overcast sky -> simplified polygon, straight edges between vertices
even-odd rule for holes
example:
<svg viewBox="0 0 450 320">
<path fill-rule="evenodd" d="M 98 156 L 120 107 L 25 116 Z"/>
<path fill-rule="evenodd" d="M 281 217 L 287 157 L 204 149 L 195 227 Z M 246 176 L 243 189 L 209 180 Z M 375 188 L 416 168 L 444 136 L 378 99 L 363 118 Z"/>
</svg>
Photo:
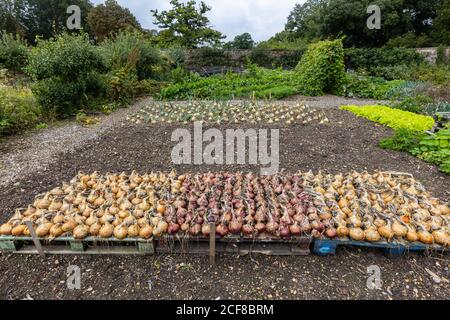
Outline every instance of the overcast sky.
<svg viewBox="0 0 450 320">
<path fill-rule="evenodd" d="M 237 35 L 248 31 L 256 41 L 266 40 L 273 35 L 283 29 L 288 15 L 296 3 L 303 3 L 305 0 L 204 0 L 205 3 L 212 7 L 212 10 L 208 13 L 212 26 L 227 36 L 227 41 L 231 40 Z M 155 29 L 150 11 L 156 8 L 160 10 L 164 10 L 170 8 L 169 0 L 118 0 L 120 5 L 129 8 L 139 21 L 144 28 Z M 103 3 L 105 0 L 90 0 L 95 4 Z"/>
</svg>

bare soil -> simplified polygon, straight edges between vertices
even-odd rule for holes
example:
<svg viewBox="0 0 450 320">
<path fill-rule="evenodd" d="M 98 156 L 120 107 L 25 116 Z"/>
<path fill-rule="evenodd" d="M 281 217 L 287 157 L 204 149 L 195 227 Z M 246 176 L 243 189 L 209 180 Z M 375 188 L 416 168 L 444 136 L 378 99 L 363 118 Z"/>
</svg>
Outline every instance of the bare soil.
<svg viewBox="0 0 450 320">
<path fill-rule="evenodd" d="M 0 254 L 0 298 L 13 299 L 25 298 L 27 294 L 34 299 L 82 298 L 87 299 L 136 299 L 175 298 L 192 299 L 207 298 L 276 299 L 281 298 L 304 299 L 388 299 L 447 299 L 450 293 L 449 276 L 450 258 L 445 254 L 411 254 L 399 259 L 388 259 L 378 251 L 350 249 L 341 249 L 336 256 L 323 258 L 315 256 L 301 257 L 278 257 L 221 255 L 214 270 L 210 268 L 206 257 L 197 256 L 163 255 L 148 257 L 89 257 L 83 256 L 45 257 Z M 180 172 L 229 171 L 259 171 L 259 166 L 217 166 L 172 165 L 170 155 L 175 143 L 170 141 L 173 130 L 182 127 L 192 130 L 192 125 L 134 125 L 122 121 L 127 113 L 123 112 L 119 118 L 92 137 L 74 145 L 58 148 L 58 152 L 47 159 L 48 164 L 35 168 L 29 167 L 12 180 L 0 185 L 0 222 L 5 222 L 15 209 L 31 203 L 34 196 L 71 179 L 80 170 L 90 172 L 96 170 L 104 173 L 136 170 L 140 172 L 175 169 Z M 450 201 L 450 177 L 439 172 L 437 168 L 407 154 L 384 150 L 376 147 L 379 140 L 392 134 L 391 130 L 330 106 L 324 111 L 330 120 L 328 125 L 310 124 L 280 127 L 280 167 L 288 172 L 319 170 L 335 173 L 356 170 L 369 170 L 398 171 L 411 173 L 435 195 L 446 201 Z M 82 290 L 71 291 L 66 288 L 66 268 L 71 264 L 79 265 L 82 271 Z M 369 290 L 366 285 L 369 265 L 377 265 L 381 268 L 383 284 L 381 290 Z M 222 130 L 230 128 L 256 128 L 250 125 L 228 126 L 216 127 Z M 437 275 L 439 279 L 433 278 L 426 269 Z M 261 128 L 279 128 L 275 126 L 261 126 Z M 152 290 L 147 284 L 152 281 Z"/>
</svg>

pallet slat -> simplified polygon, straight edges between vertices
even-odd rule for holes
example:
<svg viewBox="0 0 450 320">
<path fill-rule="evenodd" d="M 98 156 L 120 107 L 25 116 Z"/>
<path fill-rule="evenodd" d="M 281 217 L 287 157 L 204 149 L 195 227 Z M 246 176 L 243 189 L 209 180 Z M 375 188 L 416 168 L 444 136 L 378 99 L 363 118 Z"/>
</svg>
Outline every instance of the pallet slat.
<svg viewBox="0 0 450 320">
<path fill-rule="evenodd" d="M 436 245 L 427 245 L 419 242 L 404 244 L 396 242 L 373 242 L 355 241 L 347 239 L 336 239 L 332 240 L 324 239 L 315 239 L 313 245 L 313 253 L 320 256 L 334 255 L 336 253 L 336 249 L 340 246 L 351 246 L 371 248 L 379 248 L 386 254 L 393 256 L 402 256 L 411 251 L 449 251 L 449 248 Z"/>
</svg>

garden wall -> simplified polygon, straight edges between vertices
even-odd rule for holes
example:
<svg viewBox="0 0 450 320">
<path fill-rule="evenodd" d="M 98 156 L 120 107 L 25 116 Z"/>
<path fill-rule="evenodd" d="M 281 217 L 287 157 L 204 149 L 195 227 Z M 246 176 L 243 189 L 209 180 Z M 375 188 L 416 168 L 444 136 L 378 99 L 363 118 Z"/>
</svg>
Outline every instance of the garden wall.
<svg viewBox="0 0 450 320">
<path fill-rule="evenodd" d="M 268 68 L 274 68 L 281 67 L 284 69 L 294 69 L 304 52 L 303 50 L 282 50 L 260 49 L 244 50 L 234 49 L 226 50 L 210 48 L 200 48 L 202 49 L 189 50 L 185 51 L 185 64 L 187 69 L 202 74 L 210 74 L 223 73 L 229 71 L 240 72 L 244 70 L 247 60 L 260 66 Z M 432 63 L 436 63 L 438 47 L 431 47 L 429 48 L 417 48 L 416 51 L 425 56 L 426 60 Z M 450 54 L 450 46 L 446 50 L 447 58 Z"/>
<path fill-rule="evenodd" d="M 437 52 L 438 48 L 436 47 L 430 47 L 428 48 L 417 48 L 416 51 L 425 56 L 425 57 L 428 62 L 435 63 L 437 59 Z M 445 49 L 446 55 L 448 58 L 450 55 L 450 47 L 448 47 Z"/>
</svg>

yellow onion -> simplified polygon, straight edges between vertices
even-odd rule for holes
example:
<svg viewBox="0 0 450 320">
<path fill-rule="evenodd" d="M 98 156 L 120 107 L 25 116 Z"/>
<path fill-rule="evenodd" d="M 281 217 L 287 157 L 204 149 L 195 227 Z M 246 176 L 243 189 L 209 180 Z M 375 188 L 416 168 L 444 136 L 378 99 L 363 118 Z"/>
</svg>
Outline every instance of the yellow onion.
<svg viewBox="0 0 450 320">
<path fill-rule="evenodd" d="M 411 242 L 415 242 L 419 240 L 419 236 L 415 230 L 410 230 L 412 229 L 408 230 L 407 234 L 406 235 L 407 240 Z"/>
<path fill-rule="evenodd" d="M 450 238 L 448 234 L 445 231 L 441 230 L 436 230 L 432 232 L 432 235 L 435 243 L 440 244 L 438 245 L 449 246 L 450 244 Z"/>
<path fill-rule="evenodd" d="M 19 236 L 24 235 L 25 229 L 27 229 L 25 225 L 19 225 L 12 228 L 11 233 L 14 236 Z"/>
<path fill-rule="evenodd" d="M 390 225 L 386 225 L 378 228 L 378 232 L 380 235 L 388 240 L 391 240 L 394 235 L 394 233 Z"/>
<path fill-rule="evenodd" d="M 98 222 L 98 218 L 93 215 L 90 216 L 86 219 L 85 224 L 88 226 L 90 226 L 97 222 Z"/>
<path fill-rule="evenodd" d="M 140 228 L 139 235 L 142 238 L 147 239 L 151 237 L 153 233 L 153 229 L 152 226 L 147 224 Z"/>
<path fill-rule="evenodd" d="M 78 226 L 74 228 L 73 233 L 73 237 L 76 239 L 82 239 L 86 238 L 89 234 L 89 226 L 85 225 L 78 225 Z"/>
<path fill-rule="evenodd" d="M 52 220 L 54 224 L 63 223 L 65 219 L 64 216 L 64 214 L 60 212 L 58 212 L 53 218 L 53 220 Z"/>
<path fill-rule="evenodd" d="M 355 228 L 350 228 L 349 234 L 350 238 L 356 241 L 363 241 L 365 236 L 364 233 L 364 231 L 360 228 L 353 227 Z"/>
<path fill-rule="evenodd" d="M 376 242 L 381 240 L 381 237 L 376 228 L 370 228 L 364 231 L 365 239 L 366 240 L 370 242 Z"/>
<path fill-rule="evenodd" d="M 90 226 L 89 230 L 89 234 L 92 236 L 98 236 L 101 228 L 103 226 L 98 222 L 96 222 Z"/>
<path fill-rule="evenodd" d="M 36 231 L 36 235 L 39 237 L 44 237 L 48 235 L 50 230 L 53 225 L 52 223 L 43 223 L 38 226 L 35 231 Z"/>
<path fill-rule="evenodd" d="M 11 235 L 12 230 L 13 228 L 12 224 L 8 222 L 9 223 L 6 223 L 0 226 L 0 235 Z"/>
<path fill-rule="evenodd" d="M 52 226 L 49 231 L 51 237 L 56 238 L 62 235 L 65 232 L 62 229 L 62 223 L 57 223 Z"/>
<path fill-rule="evenodd" d="M 348 236 L 350 231 L 347 227 L 343 226 L 339 226 L 337 229 L 337 233 L 338 237 L 346 237 Z"/>
<path fill-rule="evenodd" d="M 115 227 L 113 233 L 114 233 L 114 237 L 121 240 L 126 238 L 128 233 L 127 227 L 123 225 L 119 225 Z"/>
<path fill-rule="evenodd" d="M 75 221 L 74 219 L 69 219 L 69 220 L 65 222 L 62 226 L 62 230 L 65 232 L 70 232 L 78 225 Z"/>
<path fill-rule="evenodd" d="M 108 222 L 101 227 L 99 234 L 102 238 L 109 238 L 113 235 L 114 229 L 113 225 Z"/>
<path fill-rule="evenodd" d="M 128 227 L 128 231 L 127 232 L 129 237 L 137 237 L 139 234 L 140 233 L 140 229 L 138 225 L 136 224 L 134 224 Z"/>
<path fill-rule="evenodd" d="M 408 231 L 407 227 L 403 226 L 400 222 L 396 221 L 394 221 L 392 225 L 392 230 L 395 236 L 400 237 L 405 237 Z"/>
<path fill-rule="evenodd" d="M 448 205 L 438 205 L 437 208 L 440 212 L 440 214 L 445 215 L 450 215 L 450 209 Z"/>
<path fill-rule="evenodd" d="M 28 227 L 26 225 L 23 231 L 23 235 L 26 236 L 31 236 L 31 233 Z"/>
<path fill-rule="evenodd" d="M 423 243 L 428 244 L 432 244 L 434 239 L 433 238 L 432 234 L 425 230 L 421 230 L 418 232 L 419 240 Z"/>
</svg>

